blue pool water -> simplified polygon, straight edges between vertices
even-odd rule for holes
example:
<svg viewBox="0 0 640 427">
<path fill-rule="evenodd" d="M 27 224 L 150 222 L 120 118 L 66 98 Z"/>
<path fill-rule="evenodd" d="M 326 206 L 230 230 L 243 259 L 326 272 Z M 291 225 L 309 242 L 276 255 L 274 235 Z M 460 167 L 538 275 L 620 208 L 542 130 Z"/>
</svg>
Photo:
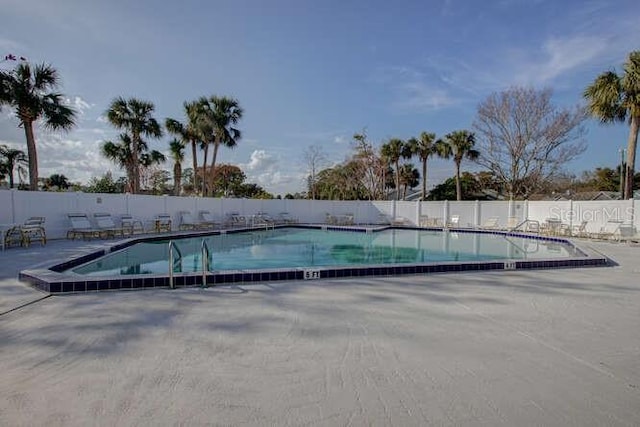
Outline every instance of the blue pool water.
<svg viewBox="0 0 640 427">
<path fill-rule="evenodd" d="M 572 246 L 559 242 L 498 234 L 480 233 L 463 233 L 406 229 L 390 229 L 368 233 L 360 232 L 297 228 L 283 228 L 267 231 L 251 231 L 174 240 L 182 255 L 181 261 L 174 266 L 174 271 L 184 273 L 201 271 L 201 245 L 204 238 L 211 252 L 211 271 L 315 267 L 429 263 L 436 262 L 547 259 L 578 257 L 583 255 Z M 139 243 L 70 270 L 71 273 L 95 276 L 112 276 L 137 274 L 166 274 L 168 270 L 168 240 Z"/>
</svg>

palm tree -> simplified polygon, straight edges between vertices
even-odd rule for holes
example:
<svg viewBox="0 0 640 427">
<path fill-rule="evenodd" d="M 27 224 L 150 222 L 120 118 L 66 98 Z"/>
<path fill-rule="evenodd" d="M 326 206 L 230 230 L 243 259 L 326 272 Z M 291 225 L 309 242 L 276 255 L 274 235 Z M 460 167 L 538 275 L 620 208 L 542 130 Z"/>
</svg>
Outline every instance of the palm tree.
<svg viewBox="0 0 640 427">
<path fill-rule="evenodd" d="M 159 123 L 152 115 L 155 109 L 153 103 L 132 98 L 127 100 L 121 97 L 117 97 L 111 104 L 107 112 L 107 119 L 116 128 L 121 129 L 128 133 L 130 140 L 130 155 L 131 159 L 140 159 L 141 155 L 142 147 L 145 142 L 142 138 L 145 137 L 158 138 L 162 136 L 162 130 Z M 135 194 L 140 191 L 140 165 L 138 161 L 131 164 L 131 191 Z"/>
<path fill-rule="evenodd" d="M 400 170 L 399 161 L 401 157 L 403 157 L 406 152 L 404 149 L 404 141 L 396 138 L 391 138 L 387 143 L 382 145 L 381 150 L 381 155 L 384 157 L 395 166 L 395 180 L 396 200 L 399 200 L 400 186 Z"/>
<path fill-rule="evenodd" d="M 624 195 L 625 199 L 633 198 L 633 182 L 637 141 L 640 128 L 640 51 L 634 51 L 629 54 L 628 60 L 624 63 L 624 75 L 620 76 L 613 71 L 607 71 L 598 76 L 592 84 L 585 89 L 583 96 L 588 100 L 588 111 L 603 123 L 611 123 L 629 121 L 630 129 L 628 140 Z"/>
<path fill-rule="evenodd" d="M 243 115 L 243 110 L 236 99 L 223 96 L 211 96 L 210 98 L 202 97 L 198 100 L 196 105 L 191 113 L 195 116 L 195 120 L 196 128 L 199 134 L 203 135 L 205 144 L 205 160 L 203 164 L 203 195 L 206 194 L 206 163 L 207 147 L 209 144 L 213 145 L 213 152 L 210 170 L 214 170 L 220 145 L 232 148 L 236 146 L 238 141 L 241 137 L 241 131 L 234 127 L 240 120 Z"/>
<path fill-rule="evenodd" d="M 422 163 L 422 190 L 421 199 L 426 201 L 427 175 L 427 164 L 429 157 L 430 157 L 437 153 L 436 137 L 435 133 L 422 132 L 419 138 L 412 138 L 407 142 L 412 148 L 412 152 L 418 156 Z"/>
<path fill-rule="evenodd" d="M 436 143 L 436 149 L 439 155 L 444 158 L 448 158 L 453 157 L 456 169 L 456 188 L 457 200 L 460 201 L 462 197 L 460 177 L 460 168 L 462 160 L 465 158 L 472 160 L 478 159 L 479 152 L 473 148 L 475 144 L 475 137 L 474 133 L 464 130 L 459 131 L 455 131 L 445 135 L 444 140 Z"/>
<path fill-rule="evenodd" d="M 419 183 L 419 179 L 420 175 L 418 171 L 413 164 L 408 163 L 402 165 L 400 169 L 400 184 L 402 185 L 403 191 L 402 199 L 405 200 L 406 198 L 407 189 L 415 187 Z"/>
<path fill-rule="evenodd" d="M 133 178 L 133 162 L 131 154 L 131 138 L 126 134 L 119 134 L 119 142 L 115 143 L 110 141 L 105 141 L 101 147 L 101 152 L 103 156 L 117 164 L 120 168 L 125 169 L 127 177 L 127 186 L 126 190 L 129 192 L 133 192 L 132 186 Z"/>
<path fill-rule="evenodd" d="M 119 141 L 115 143 L 110 141 L 105 141 L 101 148 L 102 155 L 115 163 L 121 168 L 125 169 L 127 176 L 127 190 L 133 194 L 133 184 L 136 172 L 138 175 L 138 183 L 140 174 L 140 166 L 145 167 L 161 163 L 165 161 L 165 156 L 157 150 L 148 151 L 148 146 L 143 140 L 138 147 L 139 151 L 138 157 L 133 157 L 133 144 L 132 139 L 128 134 L 124 133 L 119 135 Z"/>
<path fill-rule="evenodd" d="M 193 171 L 198 171 L 198 165 L 197 152 L 198 144 L 202 139 L 198 133 L 196 128 L 197 114 L 197 102 L 185 102 L 183 105 L 188 121 L 186 124 L 171 118 L 167 118 L 165 121 L 165 126 L 168 132 L 181 140 L 184 146 L 188 143 L 191 145 Z M 196 181 L 194 177 L 194 187 L 198 188 Z"/>
<path fill-rule="evenodd" d="M 173 173 L 174 188 L 173 191 L 174 195 L 178 196 L 181 192 L 182 172 L 182 168 L 181 164 L 184 159 L 184 150 L 185 146 L 183 142 L 177 139 L 173 139 L 169 144 L 170 148 L 170 155 L 174 162 Z"/>
<path fill-rule="evenodd" d="M 48 186 L 51 187 L 56 187 L 59 189 L 68 189 L 69 187 L 69 183 L 68 179 L 65 175 L 61 174 L 52 174 L 46 181 Z"/>
<path fill-rule="evenodd" d="M 18 168 L 18 173 L 22 174 L 24 170 L 24 166 L 28 165 L 28 159 L 24 152 L 21 150 L 10 148 L 5 145 L 0 145 L 0 156 L 4 157 L 3 165 L 9 178 L 9 184 L 10 188 L 14 188 L 14 176 L 13 172 L 16 167 Z"/>
<path fill-rule="evenodd" d="M 13 71 L 0 72 L 0 106 L 7 105 L 13 109 L 24 130 L 26 139 L 28 156 L 30 189 L 34 191 L 38 189 L 38 165 L 37 152 L 34 131 L 34 123 L 42 119 L 46 128 L 65 131 L 70 130 L 75 124 L 76 112 L 64 103 L 64 95 L 53 91 L 59 86 L 59 76 L 57 70 L 46 64 L 41 64 L 31 67 L 28 62 L 18 64 Z"/>
</svg>

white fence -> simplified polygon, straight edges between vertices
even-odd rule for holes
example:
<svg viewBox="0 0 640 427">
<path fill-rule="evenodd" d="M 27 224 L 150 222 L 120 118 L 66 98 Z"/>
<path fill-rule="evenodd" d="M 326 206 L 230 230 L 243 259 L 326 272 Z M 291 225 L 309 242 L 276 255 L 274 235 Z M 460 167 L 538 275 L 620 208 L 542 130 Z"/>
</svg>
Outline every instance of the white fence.
<svg viewBox="0 0 640 427">
<path fill-rule="evenodd" d="M 170 214 L 178 225 L 179 211 L 190 211 L 196 216 L 200 210 L 208 210 L 221 220 L 230 212 L 238 212 L 243 215 L 265 212 L 275 217 L 282 211 L 304 223 L 324 223 L 327 213 L 334 215 L 352 214 L 357 224 L 378 224 L 389 218 L 403 218 L 410 224 L 418 225 L 425 217 L 445 223 L 454 215 L 459 216 L 459 226 L 479 226 L 491 218 L 497 218 L 502 227 L 528 219 L 542 221 L 548 218 L 557 218 L 570 225 L 578 225 L 582 221 L 588 221 L 587 232 L 599 231 L 610 219 L 633 223 L 640 230 L 640 215 L 633 214 L 640 208 L 640 201 L 564 201 L 560 202 L 496 201 L 429 202 L 383 201 L 356 201 L 225 199 L 117 194 L 30 192 L 11 190 L 0 190 L 0 224 L 23 223 L 29 216 L 45 216 L 47 235 L 51 238 L 63 238 L 70 225 L 67 218 L 68 213 L 86 213 L 90 215 L 100 212 L 111 213 L 116 219 L 121 214 L 130 214 L 141 220 L 151 220 L 158 214 Z"/>
</svg>

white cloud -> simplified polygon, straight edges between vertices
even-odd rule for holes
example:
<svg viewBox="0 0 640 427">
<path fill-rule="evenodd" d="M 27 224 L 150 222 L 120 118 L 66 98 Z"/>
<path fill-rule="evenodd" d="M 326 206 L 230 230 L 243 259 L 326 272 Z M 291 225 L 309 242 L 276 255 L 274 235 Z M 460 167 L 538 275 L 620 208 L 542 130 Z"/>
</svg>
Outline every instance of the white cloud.
<svg viewBox="0 0 640 427">
<path fill-rule="evenodd" d="M 592 62 L 609 49 L 609 43 L 607 39 L 602 37 L 578 35 L 569 37 L 548 39 L 544 44 L 540 53 L 531 59 L 522 60 L 522 57 L 531 55 L 521 51 L 516 53 L 512 59 L 514 71 L 514 83 L 523 84 L 544 85 L 574 70 Z"/>
<path fill-rule="evenodd" d="M 420 81 L 401 83 L 395 90 L 396 94 L 395 100 L 392 102 L 392 106 L 395 110 L 404 111 L 428 111 L 441 109 L 455 105 L 458 101 L 449 94 L 446 90 L 437 88 Z"/>
<path fill-rule="evenodd" d="M 396 112 L 422 112 L 442 109 L 458 104 L 459 100 L 452 95 L 444 84 L 434 74 L 432 69 L 423 71 L 412 67 L 402 66 L 393 66 L 391 67 L 383 67 L 375 71 L 372 80 L 377 83 L 387 87 L 391 97 L 390 104 L 391 109 Z"/>
<path fill-rule="evenodd" d="M 251 154 L 249 162 L 245 164 L 245 168 L 251 171 L 255 171 L 257 172 L 271 169 L 275 164 L 276 160 L 271 155 L 267 154 L 265 150 L 254 150 Z"/>
<path fill-rule="evenodd" d="M 66 98 L 65 101 L 66 105 L 73 107 L 77 111 L 80 116 L 84 116 L 85 112 L 93 108 L 96 104 L 91 104 L 87 102 L 79 96 L 76 96 L 72 98 Z"/>
<path fill-rule="evenodd" d="M 348 138 L 343 135 L 338 135 L 334 137 L 333 141 L 337 144 L 343 144 L 348 142 L 349 141 Z"/>
<path fill-rule="evenodd" d="M 249 162 L 238 164 L 247 176 L 247 182 L 255 182 L 267 190 L 276 194 L 290 192 L 295 188 L 300 188 L 304 173 L 298 170 L 287 161 L 287 168 L 282 164 L 284 163 L 279 156 L 274 156 L 268 153 L 264 150 L 255 150 L 251 153 Z"/>
</svg>

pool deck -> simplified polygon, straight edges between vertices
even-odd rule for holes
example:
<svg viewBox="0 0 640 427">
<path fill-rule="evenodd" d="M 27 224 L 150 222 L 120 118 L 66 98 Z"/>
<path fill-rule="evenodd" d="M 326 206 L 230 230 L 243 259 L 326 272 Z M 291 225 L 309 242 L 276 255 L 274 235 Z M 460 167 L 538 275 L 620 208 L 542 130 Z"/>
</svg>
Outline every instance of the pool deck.
<svg viewBox="0 0 640 427">
<path fill-rule="evenodd" d="M 0 254 L 0 425 L 303 425 L 577 425 L 640 425 L 640 247 L 604 242 L 584 242 L 615 260 L 614 267 L 470 273 L 252 284 L 216 287 L 88 293 L 50 297 L 15 280 L 20 270 L 49 264 L 55 259 L 94 249 L 103 242 L 53 241 L 43 247 L 11 248 Z"/>
</svg>

